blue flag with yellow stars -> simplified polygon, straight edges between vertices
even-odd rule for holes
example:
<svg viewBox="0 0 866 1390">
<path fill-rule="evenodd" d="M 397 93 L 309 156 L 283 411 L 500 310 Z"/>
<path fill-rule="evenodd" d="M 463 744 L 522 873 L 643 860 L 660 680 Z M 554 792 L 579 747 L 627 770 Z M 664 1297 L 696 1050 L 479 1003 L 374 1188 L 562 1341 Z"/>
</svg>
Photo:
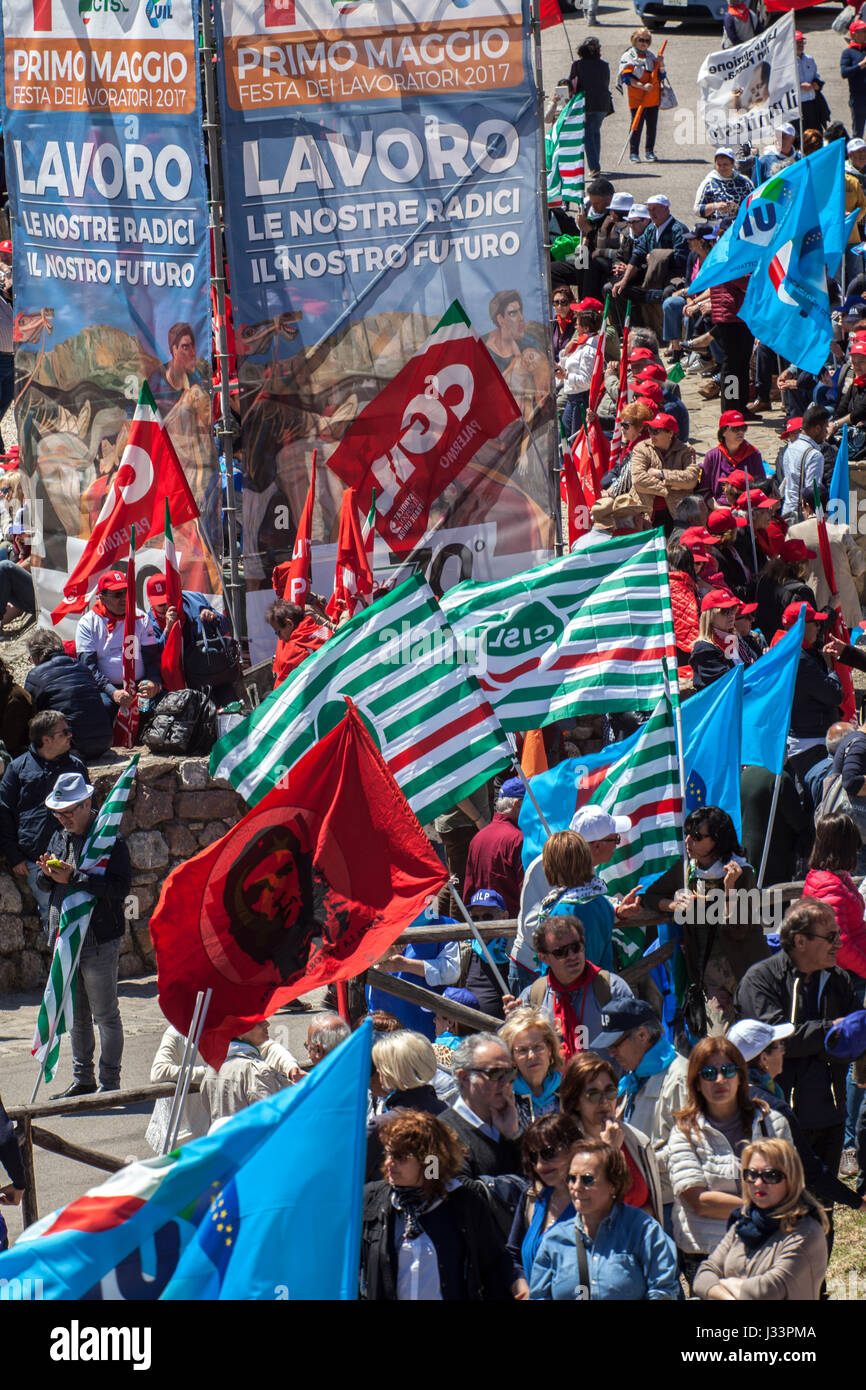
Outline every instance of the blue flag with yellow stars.
<svg viewBox="0 0 866 1390">
<path fill-rule="evenodd" d="M 707 805 L 721 806 L 731 816 L 739 836 L 741 832 L 740 779 L 740 755 L 744 667 L 739 664 L 717 681 L 683 702 L 681 708 L 686 799 L 685 813 Z"/>
<path fill-rule="evenodd" d="M 276 1109 L 271 1134 L 217 1191 L 161 1296 L 164 1300 L 216 1300 L 271 1301 L 350 1300 L 358 1296 L 361 1223 L 366 1151 L 366 1110 L 371 1060 L 372 1024 L 368 1021 L 315 1067 L 301 1083 L 251 1107 L 268 1106 Z M 230 1137 L 232 1126 L 242 1124 L 250 1111 L 242 1111 L 214 1134 Z"/>
</svg>

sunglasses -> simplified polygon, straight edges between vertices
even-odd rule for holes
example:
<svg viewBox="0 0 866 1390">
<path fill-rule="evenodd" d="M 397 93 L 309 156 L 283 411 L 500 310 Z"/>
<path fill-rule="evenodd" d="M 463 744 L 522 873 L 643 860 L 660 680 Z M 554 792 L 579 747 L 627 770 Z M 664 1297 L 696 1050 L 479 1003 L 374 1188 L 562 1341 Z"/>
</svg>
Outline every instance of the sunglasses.
<svg viewBox="0 0 866 1390">
<path fill-rule="evenodd" d="M 810 933 L 804 932 L 799 934 L 806 936 L 810 939 L 816 939 L 826 941 L 829 945 L 834 945 L 840 940 L 841 932 L 837 930 L 827 935 L 816 933 Z"/>
<path fill-rule="evenodd" d="M 569 1173 L 567 1178 L 567 1182 L 569 1186 L 577 1185 L 587 1189 L 592 1188 L 596 1182 L 596 1176 L 592 1174 L 582 1174 L 580 1175 Z"/>
<path fill-rule="evenodd" d="M 584 942 L 580 941 L 572 941 L 560 947 L 547 951 L 546 954 L 558 960 L 563 960 L 572 955 L 577 955 L 583 952 L 585 948 Z"/>
<path fill-rule="evenodd" d="M 751 1184 L 764 1183 L 768 1185 L 777 1185 L 785 1181 L 785 1174 L 780 1170 L 774 1169 L 758 1170 L 750 1168 L 743 1170 L 742 1177 L 745 1182 Z"/>
<path fill-rule="evenodd" d="M 516 1069 L 508 1067 L 476 1068 L 469 1068 L 470 1072 L 486 1076 L 489 1080 L 495 1083 L 504 1081 L 513 1082 L 516 1077 Z"/>
<path fill-rule="evenodd" d="M 595 1104 L 601 1100 L 610 1101 L 615 1101 L 618 1095 L 618 1090 L 616 1086 L 611 1085 L 602 1089 L 594 1088 L 586 1091 L 586 1098 L 590 1103 Z"/>
<path fill-rule="evenodd" d="M 719 1068 L 714 1067 L 710 1065 L 701 1068 L 698 1074 L 701 1079 L 711 1082 L 715 1080 L 719 1076 L 727 1080 L 732 1079 L 738 1075 L 738 1068 L 736 1064 L 728 1063 Z"/>
<path fill-rule="evenodd" d="M 533 1164 L 541 1161 L 548 1162 L 552 1161 L 565 1152 L 565 1148 L 561 1146 L 555 1146 L 547 1145 L 541 1147 L 532 1155 L 531 1160 Z"/>
</svg>

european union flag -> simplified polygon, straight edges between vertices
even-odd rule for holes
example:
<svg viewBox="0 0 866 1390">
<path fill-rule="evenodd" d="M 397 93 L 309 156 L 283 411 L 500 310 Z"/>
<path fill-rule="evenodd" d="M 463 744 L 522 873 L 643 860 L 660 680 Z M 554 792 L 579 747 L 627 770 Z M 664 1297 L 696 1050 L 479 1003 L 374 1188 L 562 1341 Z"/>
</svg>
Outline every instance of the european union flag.
<svg viewBox="0 0 866 1390">
<path fill-rule="evenodd" d="M 720 679 L 685 701 L 681 707 L 683 742 L 683 760 L 686 778 L 686 807 L 688 811 L 707 805 L 719 806 L 730 814 L 739 836 L 741 829 L 740 787 L 740 739 L 742 712 L 744 667 L 739 664 Z"/>
<path fill-rule="evenodd" d="M 298 1085 L 250 1108 L 277 1106 L 270 1134 L 220 1190 L 180 1258 L 177 1269 L 161 1296 L 165 1300 L 350 1300 L 357 1297 L 366 1142 L 366 1110 L 373 1028 L 369 1021 L 330 1054 Z M 248 1112 L 241 1112 L 212 1137 L 230 1133 Z"/>
<path fill-rule="evenodd" d="M 761 766 L 774 773 L 780 773 L 785 760 L 791 710 L 805 627 L 805 610 L 802 610 L 796 623 L 785 636 L 746 671 L 743 690 L 743 725 L 741 755 L 743 764 Z"/>
</svg>

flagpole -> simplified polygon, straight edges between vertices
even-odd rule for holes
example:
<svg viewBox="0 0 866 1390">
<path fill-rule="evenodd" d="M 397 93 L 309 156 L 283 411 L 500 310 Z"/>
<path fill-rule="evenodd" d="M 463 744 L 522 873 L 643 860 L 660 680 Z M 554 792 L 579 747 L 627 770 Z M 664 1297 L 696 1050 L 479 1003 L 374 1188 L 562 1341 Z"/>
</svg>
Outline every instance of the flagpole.
<svg viewBox="0 0 866 1390">
<path fill-rule="evenodd" d="M 77 976 L 78 966 L 80 959 L 81 946 L 84 938 L 82 934 L 81 942 L 75 966 L 70 972 L 61 1000 L 59 1008 L 56 1012 L 45 1048 L 45 1053 L 29 1104 L 31 1107 L 35 1102 L 37 1094 L 44 1076 L 46 1065 L 55 1041 L 59 1021 L 64 1014 L 69 998 L 73 982 Z M 49 983 L 50 981 L 50 967 L 49 969 Z"/>
<path fill-rule="evenodd" d="M 169 1154 L 176 1144 L 183 1109 L 188 1095 L 192 1074 L 195 1053 L 198 1047 L 212 995 L 212 989 L 208 988 L 204 996 L 199 1015 L 197 1028 L 194 1032 L 194 1036 L 189 1040 L 192 1044 L 188 1065 L 179 1094 L 179 1102 L 174 1124 L 173 1133 L 170 1129 L 167 1138 L 169 1142 L 164 1152 Z"/>
<path fill-rule="evenodd" d="M 458 907 L 466 923 L 472 932 L 475 940 L 478 944 L 484 958 L 488 964 L 495 979 L 503 994 L 508 995 L 510 991 L 477 927 L 458 892 L 456 886 L 452 885 L 450 889 L 451 895 Z"/>
<path fill-rule="evenodd" d="M 552 300 L 549 213 L 547 202 L 547 179 L 544 122 L 544 99 L 541 63 L 540 20 L 537 0 L 531 0 L 531 22 L 537 97 L 538 135 L 538 183 L 543 243 L 542 266 L 542 279 L 546 310 L 549 315 Z M 558 437 L 555 452 L 560 467 L 545 465 L 528 423 L 524 422 L 532 446 L 551 487 L 551 516 L 554 526 L 554 552 L 558 558 L 564 551 L 560 487 L 561 459 Z M 548 331 L 546 339 L 554 417 L 556 422 L 557 413 L 556 409 L 555 376 L 556 363 L 553 351 L 552 334 Z"/>
<path fill-rule="evenodd" d="M 760 865 L 757 878 L 757 889 L 762 890 L 767 863 L 771 838 L 780 791 L 781 775 L 781 770 L 775 774 L 774 787 Z"/>
<path fill-rule="evenodd" d="M 638 123 L 640 116 L 645 108 L 646 102 L 646 98 L 649 94 L 649 89 L 646 89 L 642 98 L 640 105 L 635 111 L 635 115 L 625 143 L 616 164 L 620 165 L 628 147 L 631 134 L 633 133 Z M 667 43 L 667 38 L 662 43 L 659 50 L 656 61 L 662 57 Z"/>
<path fill-rule="evenodd" d="M 686 803 L 686 783 L 683 754 L 683 738 L 680 703 L 678 698 L 675 706 L 672 697 L 671 683 L 666 663 L 663 659 L 662 668 L 666 696 L 674 715 L 675 731 L 675 737 L 683 816 L 684 822 Z M 683 849 L 684 887 L 688 887 L 688 867 L 689 863 L 688 854 L 685 843 L 685 836 L 683 830 Z"/>
<path fill-rule="evenodd" d="M 220 368 L 220 417 L 215 434 L 222 444 L 226 476 L 226 504 L 224 509 L 227 523 L 229 552 L 229 582 L 226 586 L 224 569 L 221 565 L 221 578 L 225 592 L 228 614 L 235 637 L 241 639 L 245 631 L 243 597 L 243 587 L 239 581 L 238 552 L 237 500 L 234 485 L 234 458 L 229 379 L 229 364 L 227 335 L 223 230 L 224 207 L 220 153 L 220 125 L 214 73 L 215 46 L 212 11 L 209 2 L 200 7 L 204 80 L 205 118 L 203 128 L 206 136 L 210 176 L 208 203 L 213 270 L 211 283 L 215 292 L 217 309 L 216 338 L 217 357 Z"/>
<path fill-rule="evenodd" d="M 750 485 L 749 476 L 747 472 L 746 477 L 746 488 L 745 486 L 748 517 L 748 522 L 750 531 L 751 545 L 753 558 L 754 572 L 756 577 L 758 573 L 758 564 L 756 548 L 756 544 L 750 495 Z"/>
<path fill-rule="evenodd" d="M 529 780 L 524 773 L 519 761 L 516 756 L 513 759 L 513 768 L 523 784 L 527 795 L 528 795 L 545 832 L 548 838 L 551 836 L 552 832 L 549 825 L 531 788 Z"/>
<path fill-rule="evenodd" d="M 194 1049 L 200 1012 L 204 995 L 204 991 L 198 991 L 196 998 L 190 1024 L 188 1029 L 180 1067 L 161 1150 L 163 1156 L 171 1150 L 170 1139 L 179 1111 L 179 1097 L 191 1054 L 194 1055 Z"/>
</svg>

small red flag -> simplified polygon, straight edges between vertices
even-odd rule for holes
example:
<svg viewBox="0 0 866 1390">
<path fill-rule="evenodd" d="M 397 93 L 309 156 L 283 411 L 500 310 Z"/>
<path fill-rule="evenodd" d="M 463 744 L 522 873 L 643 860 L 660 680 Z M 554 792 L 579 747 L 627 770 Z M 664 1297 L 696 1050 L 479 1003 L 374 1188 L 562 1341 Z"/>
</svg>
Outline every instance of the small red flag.
<svg viewBox="0 0 866 1390">
<path fill-rule="evenodd" d="M 167 606 L 176 609 L 177 619 L 167 633 L 161 656 L 161 675 L 164 688 L 170 691 L 186 689 L 186 681 L 183 665 L 183 630 L 184 618 L 182 588 L 171 520 L 169 502 L 166 498 L 164 527 L 165 537 L 165 557 L 167 588 Z"/>
<path fill-rule="evenodd" d="M 313 450 L 309 489 L 299 521 L 291 560 L 275 567 L 272 577 L 273 586 L 279 597 L 304 608 L 310 587 L 311 543 L 312 520 L 315 500 L 317 450 Z"/>
<path fill-rule="evenodd" d="M 115 717 L 113 737 L 113 746 L 127 748 L 134 747 L 138 731 L 139 719 L 136 673 L 136 662 L 138 642 L 136 631 L 135 541 L 135 529 L 133 525 L 131 534 L 127 572 L 126 609 L 125 615 L 122 654 L 124 692 L 133 698 L 127 707 L 120 706 Z"/>
<path fill-rule="evenodd" d="M 201 1055 L 216 1068 L 223 1062 L 230 1038 L 246 1031 L 255 1015 L 274 1013 L 283 1004 L 325 984 L 355 976 L 377 960 L 405 927 L 410 925 L 446 880 L 446 873 L 353 705 L 344 718 L 227 835 L 170 873 L 149 925 L 158 965 L 159 1002 L 164 1014 L 182 1032 L 188 1031 L 197 991 L 212 987 L 213 995 L 200 1043 Z"/>
<path fill-rule="evenodd" d="M 624 323 L 621 353 L 618 394 L 615 421 L 610 447 L 608 465 L 611 470 L 619 464 L 624 451 L 623 446 L 621 415 L 628 402 L 628 342 L 630 330 L 630 302 L 629 302 Z"/>
<path fill-rule="evenodd" d="M 373 589 L 373 576 L 358 519 L 355 489 L 347 488 L 343 495 L 340 517 L 334 591 L 325 609 L 332 621 L 337 621 L 344 612 L 351 618 L 361 596 L 369 595 Z"/>
<path fill-rule="evenodd" d="M 596 485 L 596 492 L 600 493 L 600 479 L 608 470 L 610 450 L 610 444 L 596 416 L 587 422 L 587 434 L 592 460 L 593 478 Z M 598 338 L 588 396 L 589 410 L 595 415 L 603 392 L 604 380 L 604 356 L 608 306 L 609 298 L 605 304 L 604 316 Z"/>
<path fill-rule="evenodd" d="M 558 0 L 539 0 L 538 11 L 540 28 L 543 30 L 563 22 L 563 17 Z M 814 0 L 817 4 L 819 0 Z"/>
</svg>

